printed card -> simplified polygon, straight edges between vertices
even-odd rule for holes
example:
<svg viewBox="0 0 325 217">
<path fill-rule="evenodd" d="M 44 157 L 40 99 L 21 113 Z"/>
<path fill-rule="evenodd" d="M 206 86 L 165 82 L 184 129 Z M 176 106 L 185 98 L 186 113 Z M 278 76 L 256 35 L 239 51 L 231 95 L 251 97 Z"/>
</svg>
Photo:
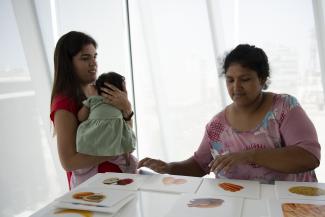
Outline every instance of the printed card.
<svg viewBox="0 0 325 217">
<path fill-rule="evenodd" d="M 314 201 L 308 200 L 286 199 L 282 199 L 278 200 L 274 199 L 269 199 L 268 202 L 268 206 L 269 216 L 272 217 L 325 217 L 325 201 Z"/>
<path fill-rule="evenodd" d="M 49 208 L 44 210 L 45 211 L 40 211 L 30 216 L 31 217 L 78 217 L 112 217 L 116 214 L 109 213 L 99 212 L 97 212 L 86 210 L 68 209 L 62 208 L 57 208 L 53 206 Z"/>
<path fill-rule="evenodd" d="M 117 190 L 94 187 L 89 187 L 85 188 L 80 188 L 71 191 L 56 200 L 55 206 L 57 207 L 64 208 L 85 210 L 103 212 L 114 213 L 117 211 L 128 202 L 135 197 L 136 194 L 134 192 L 128 191 Z"/>
<path fill-rule="evenodd" d="M 150 178 L 150 176 L 146 175 L 135 174 L 119 173 L 112 173 L 111 172 L 107 173 L 97 174 L 95 178 L 90 183 L 89 181 L 88 186 L 99 187 L 115 189 L 127 190 L 134 191 L 138 190 L 138 189 L 143 183 L 146 179 Z"/>
<path fill-rule="evenodd" d="M 205 178 L 202 183 L 197 193 L 198 194 L 205 194 L 220 195 L 238 197 L 248 198 L 255 199 L 259 199 L 260 197 L 260 183 L 257 181 L 242 180 L 228 179 L 217 179 Z"/>
<path fill-rule="evenodd" d="M 235 198 L 223 196 L 208 195 L 188 194 L 183 194 L 179 200 L 175 203 L 166 216 L 167 217 L 196 217 L 200 216 L 209 217 L 214 217 L 218 216 L 227 217 L 240 217 L 243 203 L 243 198 Z"/>
<path fill-rule="evenodd" d="M 166 175 L 156 174 L 158 175 L 153 175 L 144 182 L 140 189 L 144 190 L 157 191 L 165 192 L 178 193 L 195 193 L 197 190 L 202 181 L 202 179 L 197 177 L 181 176 L 170 175 Z"/>
<path fill-rule="evenodd" d="M 297 182 L 279 181 L 275 181 L 275 188 L 276 194 L 278 199 L 288 198 L 306 200 L 325 200 L 325 183 L 305 182 Z"/>
</svg>

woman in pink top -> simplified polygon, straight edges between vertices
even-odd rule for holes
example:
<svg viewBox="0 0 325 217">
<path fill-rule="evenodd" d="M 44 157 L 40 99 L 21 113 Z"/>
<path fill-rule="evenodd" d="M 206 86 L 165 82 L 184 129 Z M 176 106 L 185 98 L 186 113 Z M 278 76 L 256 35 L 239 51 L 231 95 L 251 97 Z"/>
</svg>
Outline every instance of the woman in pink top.
<svg viewBox="0 0 325 217">
<path fill-rule="evenodd" d="M 144 166 L 161 173 L 195 176 L 203 176 L 211 171 L 215 172 L 217 178 L 222 177 L 234 179 L 259 180 L 263 183 L 271 183 L 276 180 L 297 181 L 307 181 L 316 182 L 317 180 L 314 170 L 320 164 L 320 145 L 318 141 L 316 131 L 312 123 L 297 101 L 295 97 L 285 94 L 278 94 L 262 91 L 267 88 L 266 82 L 269 77 L 269 66 L 268 59 L 263 50 L 254 46 L 244 44 L 239 45 L 226 56 L 223 65 L 223 72 L 225 76 L 228 93 L 233 102 L 217 115 L 207 124 L 205 134 L 200 146 L 193 156 L 184 161 L 168 163 L 155 159 L 147 158 L 140 160 L 139 167 Z"/>
</svg>

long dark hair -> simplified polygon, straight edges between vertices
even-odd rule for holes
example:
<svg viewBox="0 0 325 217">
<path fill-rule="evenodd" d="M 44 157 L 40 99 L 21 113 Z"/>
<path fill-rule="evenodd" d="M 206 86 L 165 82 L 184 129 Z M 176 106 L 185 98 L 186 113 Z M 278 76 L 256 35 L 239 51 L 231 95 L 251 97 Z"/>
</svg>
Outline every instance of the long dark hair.
<svg viewBox="0 0 325 217">
<path fill-rule="evenodd" d="M 97 49 L 97 42 L 90 36 L 84 33 L 75 31 L 70 31 L 61 37 L 57 42 L 54 54 L 54 79 L 51 97 L 51 105 L 54 98 L 57 94 L 62 94 L 75 100 L 79 104 L 86 98 L 81 88 L 81 86 L 75 72 L 72 60 L 74 56 L 78 54 L 82 50 L 83 46 L 91 44 Z"/>
</svg>

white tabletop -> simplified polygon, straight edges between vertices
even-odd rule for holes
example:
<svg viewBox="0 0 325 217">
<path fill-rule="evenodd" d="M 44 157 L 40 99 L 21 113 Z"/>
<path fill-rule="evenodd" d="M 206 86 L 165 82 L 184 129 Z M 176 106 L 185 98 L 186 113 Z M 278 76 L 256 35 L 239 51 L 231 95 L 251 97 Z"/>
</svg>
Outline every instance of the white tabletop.
<svg viewBox="0 0 325 217">
<path fill-rule="evenodd" d="M 180 196 L 180 194 L 158 192 L 154 192 L 148 191 L 138 190 L 136 199 L 133 200 L 120 210 L 114 217 L 154 217 L 164 217 L 176 201 Z M 242 217 L 268 217 L 267 202 L 268 198 L 276 198 L 274 189 L 274 185 L 261 184 L 261 192 L 260 199 L 256 200 L 252 199 L 244 199 L 244 201 L 242 213 Z M 53 214 L 56 208 L 51 203 L 32 215 L 32 217 L 51 216 L 59 216 Z M 78 187 L 86 187 L 96 177 L 92 177 L 84 183 Z M 105 214 L 101 214 L 100 216 L 105 216 Z"/>
</svg>

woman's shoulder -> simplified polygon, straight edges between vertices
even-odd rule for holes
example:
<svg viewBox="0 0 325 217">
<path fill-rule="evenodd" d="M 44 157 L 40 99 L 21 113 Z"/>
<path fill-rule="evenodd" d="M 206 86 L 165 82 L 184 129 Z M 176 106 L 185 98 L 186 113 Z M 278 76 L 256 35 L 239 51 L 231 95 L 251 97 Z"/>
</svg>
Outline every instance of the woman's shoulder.
<svg viewBox="0 0 325 217">
<path fill-rule="evenodd" d="M 297 98 L 289 94 L 279 94 L 273 93 L 274 100 L 273 101 L 274 107 L 281 107 L 281 108 L 286 110 L 290 110 L 295 107 L 300 106 L 299 102 L 298 102 Z"/>
<path fill-rule="evenodd" d="M 67 96 L 69 95 L 63 94 L 58 94 L 53 97 L 53 101 L 52 104 L 55 103 L 64 101 L 65 102 L 72 101 L 70 102 L 76 101 L 72 99 L 74 98 Z"/>
<path fill-rule="evenodd" d="M 227 123 L 225 115 L 226 109 L 224 109 L 218 113 L 212 117 L 212 118 L 208 123 L 206 127 L 207 127 L 207 129 L 211 128 L 211 127 L 213 128 L 217 126 L 223 126 L 227 125 Z"/>
<path fill-rule="evenodd" d="M 212 140 L 219 140 L 220 136 L 226 129 L 229 125 L 228 125 L 225 117 L 225 113 L 226 109 L 223 110 L 214 116 L 206 126 L 206 133 L 208 137 Z"/>
<path fill-rule="evenodd" d="M 223 122 L 225 121 L 225 117 L 226 109 L 228 108 L 225 108 L 213 116 L 210 122 L 214 122 L 216 121 Z"/>
<path fill-rule="evenodd" d="M 283 123 L 282 122 L 293 109 L 297 108 L 301 108 L 301 107 L 296 97 L 293 96 L 289 94 L 278 94 L 272 93 L 274 94 L 273 99 L 272 112 L 275 116 L 279 123 Z"/>
<path fill-rule="evenodd" d="M 50 117 L 52 121 L 54 120 L 54 116 L 55 112 L 62 109 L 71 112 L 76 115 L 77 115 L 78 109 L 78 103 L 72 98 L 66 95 L 62 94 L 59 94 L 55 96 L 54 97 L 51 104 L 51 110 Z"/>
</svg>

